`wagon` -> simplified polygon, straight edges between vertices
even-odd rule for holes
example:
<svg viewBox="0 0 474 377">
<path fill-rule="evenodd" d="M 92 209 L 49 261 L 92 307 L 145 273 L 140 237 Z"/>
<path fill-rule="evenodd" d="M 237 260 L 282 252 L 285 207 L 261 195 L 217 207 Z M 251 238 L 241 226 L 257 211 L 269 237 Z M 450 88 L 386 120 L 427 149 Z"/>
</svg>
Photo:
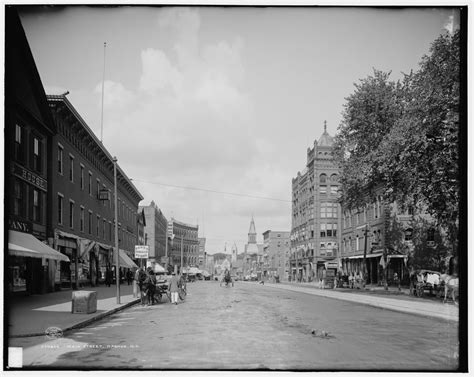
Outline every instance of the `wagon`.
<svg viewBox="0 0 474 377">
<path fill-rule="evenodd" d="M 429 270 L 421 269 L 413 272 L 410 276 L 410 294 L 411 294 L 422 298 L 427 290 L 431 296 L 436 294 L 436 297 L 441 297 L 441 294 L 444 293 L 444 283 L 441 277 L 441 272 Z"/>
</svg>

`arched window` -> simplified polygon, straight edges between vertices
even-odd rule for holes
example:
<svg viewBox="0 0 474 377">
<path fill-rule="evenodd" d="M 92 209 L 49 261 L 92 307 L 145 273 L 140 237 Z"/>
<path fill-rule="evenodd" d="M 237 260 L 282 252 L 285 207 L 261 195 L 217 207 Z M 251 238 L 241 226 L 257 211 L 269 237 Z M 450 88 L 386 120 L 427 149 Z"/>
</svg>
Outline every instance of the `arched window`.
<svg viewBox="0 0 474 377">
<path fill-rule="evenodd" d="M 326 174 L 321 174 L 319 178 L 320 179 L 320 183 L 326 183 L 327 178 Z"/>
<path fill-rule="evenodd" d="M 336 174 L 332 174 L 330 180 L 331 178 L 331 182 L 338 182 L 338 175 Z"/>
</svg>

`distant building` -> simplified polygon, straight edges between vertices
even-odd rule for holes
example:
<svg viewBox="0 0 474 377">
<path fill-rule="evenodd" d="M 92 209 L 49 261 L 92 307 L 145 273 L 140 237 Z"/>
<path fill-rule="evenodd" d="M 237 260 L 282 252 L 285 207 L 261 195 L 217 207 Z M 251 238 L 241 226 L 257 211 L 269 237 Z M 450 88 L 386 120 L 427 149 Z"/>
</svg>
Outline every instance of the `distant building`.
<svg viewBox="0 0 474 377">
<path fill-rule="evenodd" d="M 274 231 L 268 230 L 262 234 L 264 240 L 263 247 L 263 254 L 264 258 L 263 267 L 263 274 L 264 278 L 274 277 L 274 276 L 278 275 L 280 279 L 284 280 L 287 276 L 288 270 L 287 260 L 289 255 L 290 245 L 290 232 L 286 231 Z"/>
<path fill-rule="evenodd" d="M 140 206 L 139 209 L 144 213 L 146 222 L 145 231 L 145 244 L 149 246 L 149 256 L 148 260 L 151 264 L 156 263 L 163 264 L 164 260 L 161 259 L 165 257 L 166 251 L 166 234 L 168 221 L 160 209 L 154 201 L 153 201 L 147 206 Z"/>
<path fill-rule="evenodd" d="M 307 149 L 307 160 L 305 169 L 292 180 L 292 226 L 290 236 L 291 243 L 290 256 L 290 280 L 312 281 L 317 277 L 321 278 L 330 275 L 334 275 L 339 266 L 337 256 L 340 237 L 340 226 L 341 212 L 338 200 L 339 180 L 339 171 L 332 155 L 333 139 L 327 132 L 325 122 L 324 131 L 319 140 L 314 142 L 314 149 Z"/>
<path fill-rule="evenodd" d="M 175 267 L 175 271 L 180 271 L 181 261 L 183 265 L 182 267 L 191 266 L 196 266 L 198 263 L 199 248 L 198 231 L 198 225 L 192 225 L 181 222 L 171 217 L 171 222 L 172 234 L 174 234 L 174 238 L 171 244 L 171 250 L 169 250 L 170 264 Z"/>
</svg>

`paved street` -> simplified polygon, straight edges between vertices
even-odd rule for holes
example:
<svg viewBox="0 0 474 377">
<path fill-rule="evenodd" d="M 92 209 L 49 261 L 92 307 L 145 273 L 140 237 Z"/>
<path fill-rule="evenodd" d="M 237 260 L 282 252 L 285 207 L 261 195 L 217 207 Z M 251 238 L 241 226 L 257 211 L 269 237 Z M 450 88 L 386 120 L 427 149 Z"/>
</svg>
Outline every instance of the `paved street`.
<svg viewBox="0 0 474 377">
<path fill-rule="evenodd" d="M 188 295 L 182 304 L 175 306 L 166 301 L 152 307 L 134 306 L 82 329 L 67 333 L 62 338 L 50 340 L 45 337 L 19 338 L 11 339 L 10 346 L 23 347 L 23 363 L 26 368 L 42 367 L 106 369 L 110 368 L 131 369 L 288 369 L 333 370 L 454 370 L 458 362 L 458 327 L 456 322 L 396 312 L 350 302 L 279 289 L 269 285 L 261 285 L 251 282 L 236 282 L 233 288 L 220 287 L 217 281 L 202 281 L 188 284 Z"/>
</svg>

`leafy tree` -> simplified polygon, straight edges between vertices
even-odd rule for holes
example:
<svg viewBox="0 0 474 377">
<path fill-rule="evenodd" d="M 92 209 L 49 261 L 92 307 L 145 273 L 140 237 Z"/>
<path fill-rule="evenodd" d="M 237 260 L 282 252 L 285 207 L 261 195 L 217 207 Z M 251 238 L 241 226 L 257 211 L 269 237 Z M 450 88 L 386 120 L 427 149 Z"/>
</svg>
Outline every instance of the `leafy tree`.
<svg viewBox="0 0 474 377">
<path fill-rule="evenodd" d="M 460 35 L 458 31 L 453 34 L 443 34 L 432 43 L 430 54 L 422 58 L 419 71 L 406 75 L 402 81 L 393 82 L 389 81 L 390 74 L 374 70 L 374 75 L 360 81 L 355 90 L 346 100 L 341 124 L 336 137 L 334 153 L 341 169 L 342 200 L 345 206 L 352 208 L 360 207 L 364 202 L 363 191 L 370 196 L 379 187 L 384 187 L 386 200 L 407 204 L 414 204 L 422 211 L 426 211 L 435 218 L 440 226 L 449 230 L 448 234 L 452 242 L 456 241 L 459 222 L 460 180 L 459 173 L 460 52 Z"/>
</svg>

